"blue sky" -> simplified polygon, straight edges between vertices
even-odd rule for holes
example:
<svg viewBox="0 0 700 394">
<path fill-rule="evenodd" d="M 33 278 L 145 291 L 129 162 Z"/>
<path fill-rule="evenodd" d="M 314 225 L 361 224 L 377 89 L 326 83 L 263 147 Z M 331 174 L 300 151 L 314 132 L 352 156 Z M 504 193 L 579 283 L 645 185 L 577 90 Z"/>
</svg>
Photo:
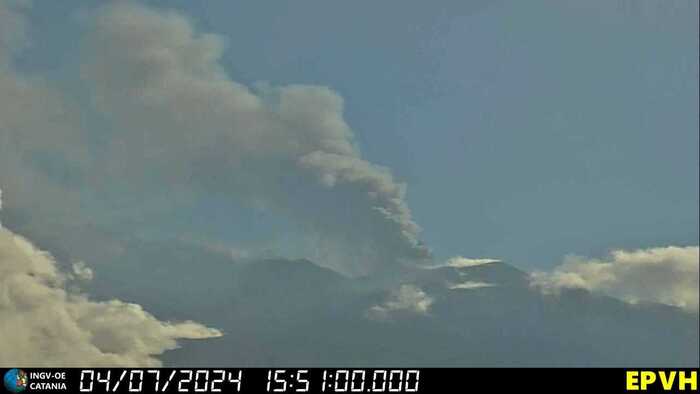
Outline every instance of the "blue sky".
<svg viewBox="0 0 700 394">
<path fill-rule="evenodd" d="M 522 2 L 404 1 L 331 3 L 322 1 L 280 2 L 174 1 L 166 4 L 190 16 L 200 30 L 223 35 L 227 48 L 222 62 L 231 78 L 251 85 L 261 80 L 277 84 L 299 83 L 328 85 L 345 99 L 345 119 L 355 132 L 361 152 L 369 161 L 390 167 L 398 179 L 408 183 L 407 199 L 417 223 L 423 228 L 422 237 L 440 259 L 455 255 L 501 258 L 524 268 L 553 267 L 565 254 L 600 255 L 609 249 L 698 244 L 698 3 L 678 1 L 667 4 L 644 2 Z M 75 56 L 85 2 L 54 2 L 31 9 L 32 35 L 41 37 L 19 60 L 25 69 L 56 75 L 57 83 L 73 88 Z M 156 220 L 192 225 L 194 230 L 232 243 L 269 237 L 271 220 L 260 220 L 260 214 L 232 207 L 213 196 L 174 217 L 168 211 Z M 245 224 L 241 230 L 222 218 L 221 210 L 230 210 Z"/>
</svg>

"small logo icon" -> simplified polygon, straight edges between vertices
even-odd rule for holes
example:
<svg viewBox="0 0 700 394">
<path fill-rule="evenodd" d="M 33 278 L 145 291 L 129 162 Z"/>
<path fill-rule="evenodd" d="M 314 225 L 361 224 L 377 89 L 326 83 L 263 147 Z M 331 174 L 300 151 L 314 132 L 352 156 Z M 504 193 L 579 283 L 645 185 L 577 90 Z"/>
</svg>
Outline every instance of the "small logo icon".
<svg viewBox="0 0 700 394">
<path fill-rule="evenodd" d="M 9 391 L 14 393 L 18 393 L 24 391 L 28 384 L 28 377 L 25 371 L 15 368 L 7 371 L 4 376 L 4 382 L 5 388 Z"/>
</svg>

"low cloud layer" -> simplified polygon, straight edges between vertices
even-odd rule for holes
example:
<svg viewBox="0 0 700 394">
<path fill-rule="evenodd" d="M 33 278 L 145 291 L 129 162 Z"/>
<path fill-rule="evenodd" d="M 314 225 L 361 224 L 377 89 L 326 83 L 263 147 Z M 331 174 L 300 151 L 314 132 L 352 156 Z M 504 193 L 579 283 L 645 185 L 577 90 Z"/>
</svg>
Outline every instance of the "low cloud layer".
<svg viewBox="0 0 700 394">
<path fill-rule="evenodd" d="M 5 338 L 0 355 L 0 366 L 76 366 L 80 365 L 101 366 L 157 366 L 161 364 L 157 357 L 167 350 L 176 348 L 178 339 L 200 339 L 221 336 L 221 332 L 191 321 L 173 323 L 160 321 L 137 305 L 116 300 L 101 302 L 91 301 L 86 295 L 67 290 L 67 283 L 72 277 L 59 271 L 56 263 L 50 254 L 39 250 L 26 239 L 0 226 L 0 322 L 0 337 Z M 74 274 L 85 281 L 92 276 L 92 271 L 83 264 L 76 264 Z"/>
<path fill-rule="evenodd" d="M 698 313 L 698 298 L 699 250 L 697 246 L 687 247 L 671 246 L 630 251 L 614 250 L 607 259 L 588 259 L 576 256 L 567 258 L 563 264 L 550 272 L 536 272 L 531 275 L 531 284 L 546 293 L 557 293 L 566 288 L 579 288 L 608 294 L 633 303 L 642 302 L 656 302 L 680 307 L 691 312 Z"/>
<path fill-rule="evenodd" d="M 433 298 L 428 295 L 422 290 L 415 285 L 407 284 L 403 284 L 396 290 L 392 292 L 389 296 L 382 304 L 371 307 L 367 312 L 367 317 L 372 319 L 381 320 L 385 320 L 390 319 L 395 316 L 408 315 L 424 315 L 428 313 L 429 309 L 433 302 Z"/>
</svg>

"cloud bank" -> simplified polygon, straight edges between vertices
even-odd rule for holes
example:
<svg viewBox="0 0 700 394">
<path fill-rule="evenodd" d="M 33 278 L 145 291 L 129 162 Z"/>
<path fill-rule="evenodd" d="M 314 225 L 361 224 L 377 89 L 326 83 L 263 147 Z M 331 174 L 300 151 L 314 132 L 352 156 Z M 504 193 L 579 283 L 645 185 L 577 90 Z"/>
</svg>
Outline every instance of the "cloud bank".
<svg viewBox="0 0 700 394">
<path fill-rule="evenodd" d="M 86 295 L 66 290 L 66 283 L 71 277 L 58 270 L 56 263 L 50 254 L 39 250 L 24 238 L 0 226 L 0 322 L 0 337 L 5 338 L 0 355 L 0 365 L 6 367 L 19 365 L 32 366 L 159 366 L 160 362 L 157 357 L 167 350 L 176 348 L 178 339 L 200 339 L 222 336 L 221 332 L 192 321 L 173 323 L 160 321 L 137 305 L 116 300 L 102 302 L 90 301 Z M 75 274 L 84 280 L 92 277 L 92 272 L 83 264 L 77 264 Z"/>
<path fill-rule="evenodd" d="M 642 302 L 656 302 L 676 306 L 691 312 L 698 313 L 698 298 L 699 250 L 698 246 L 681 247 L 670 246 L 638 250 L 632 251 L 614 250 L 607 259 L 587 259 L 575 256 L 567 258 L 563 264 L 550 272 L 535 272 L 531 274 L 531 284 L 546 293 L 557 293 L 566 288 L 578 288 L 605 293 L 633 303 Z"/>
</svg>

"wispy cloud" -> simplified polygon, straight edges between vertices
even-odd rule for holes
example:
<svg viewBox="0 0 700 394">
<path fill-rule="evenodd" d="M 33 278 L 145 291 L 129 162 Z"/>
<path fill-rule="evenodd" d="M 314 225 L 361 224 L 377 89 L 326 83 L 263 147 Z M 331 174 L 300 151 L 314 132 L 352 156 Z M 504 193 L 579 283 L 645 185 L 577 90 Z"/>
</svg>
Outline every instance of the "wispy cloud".
<svg viewBox="0 0 700 394">
<path fill-rule="evenodd" d="M 453 284 L 448 284 L 448 288 L 452 290 L 464 289 L 466 290 L 493 287 L 497 285 L 485 282 L 471 281 L 465 281 L 465 282 Z"/>
<path fill-rule="evenodd" d="M 434 300 L 422 290 L 416 286 L 411 284 L 403 284 L 397 290 L 393 291 L 382 304 L 373 306 L 367 311 L 367 317 L 373 319 L 382 320 L 389 319 L 396 315 L 406 314 L 411 315 L 423 315 L 427 314 Z"/>
<path fill-rule="evenodd" d="M 456 256 L 451 258 L 444 262 L 445 263 L 424 267 L 428 269 L 433 269 L 446 267 L 461 268 L 473 267 L 488 264 L 500 262 L 501 261 L 497 259 L 481 258 L 468 258 L 460 256 Z"/>
</svg>

